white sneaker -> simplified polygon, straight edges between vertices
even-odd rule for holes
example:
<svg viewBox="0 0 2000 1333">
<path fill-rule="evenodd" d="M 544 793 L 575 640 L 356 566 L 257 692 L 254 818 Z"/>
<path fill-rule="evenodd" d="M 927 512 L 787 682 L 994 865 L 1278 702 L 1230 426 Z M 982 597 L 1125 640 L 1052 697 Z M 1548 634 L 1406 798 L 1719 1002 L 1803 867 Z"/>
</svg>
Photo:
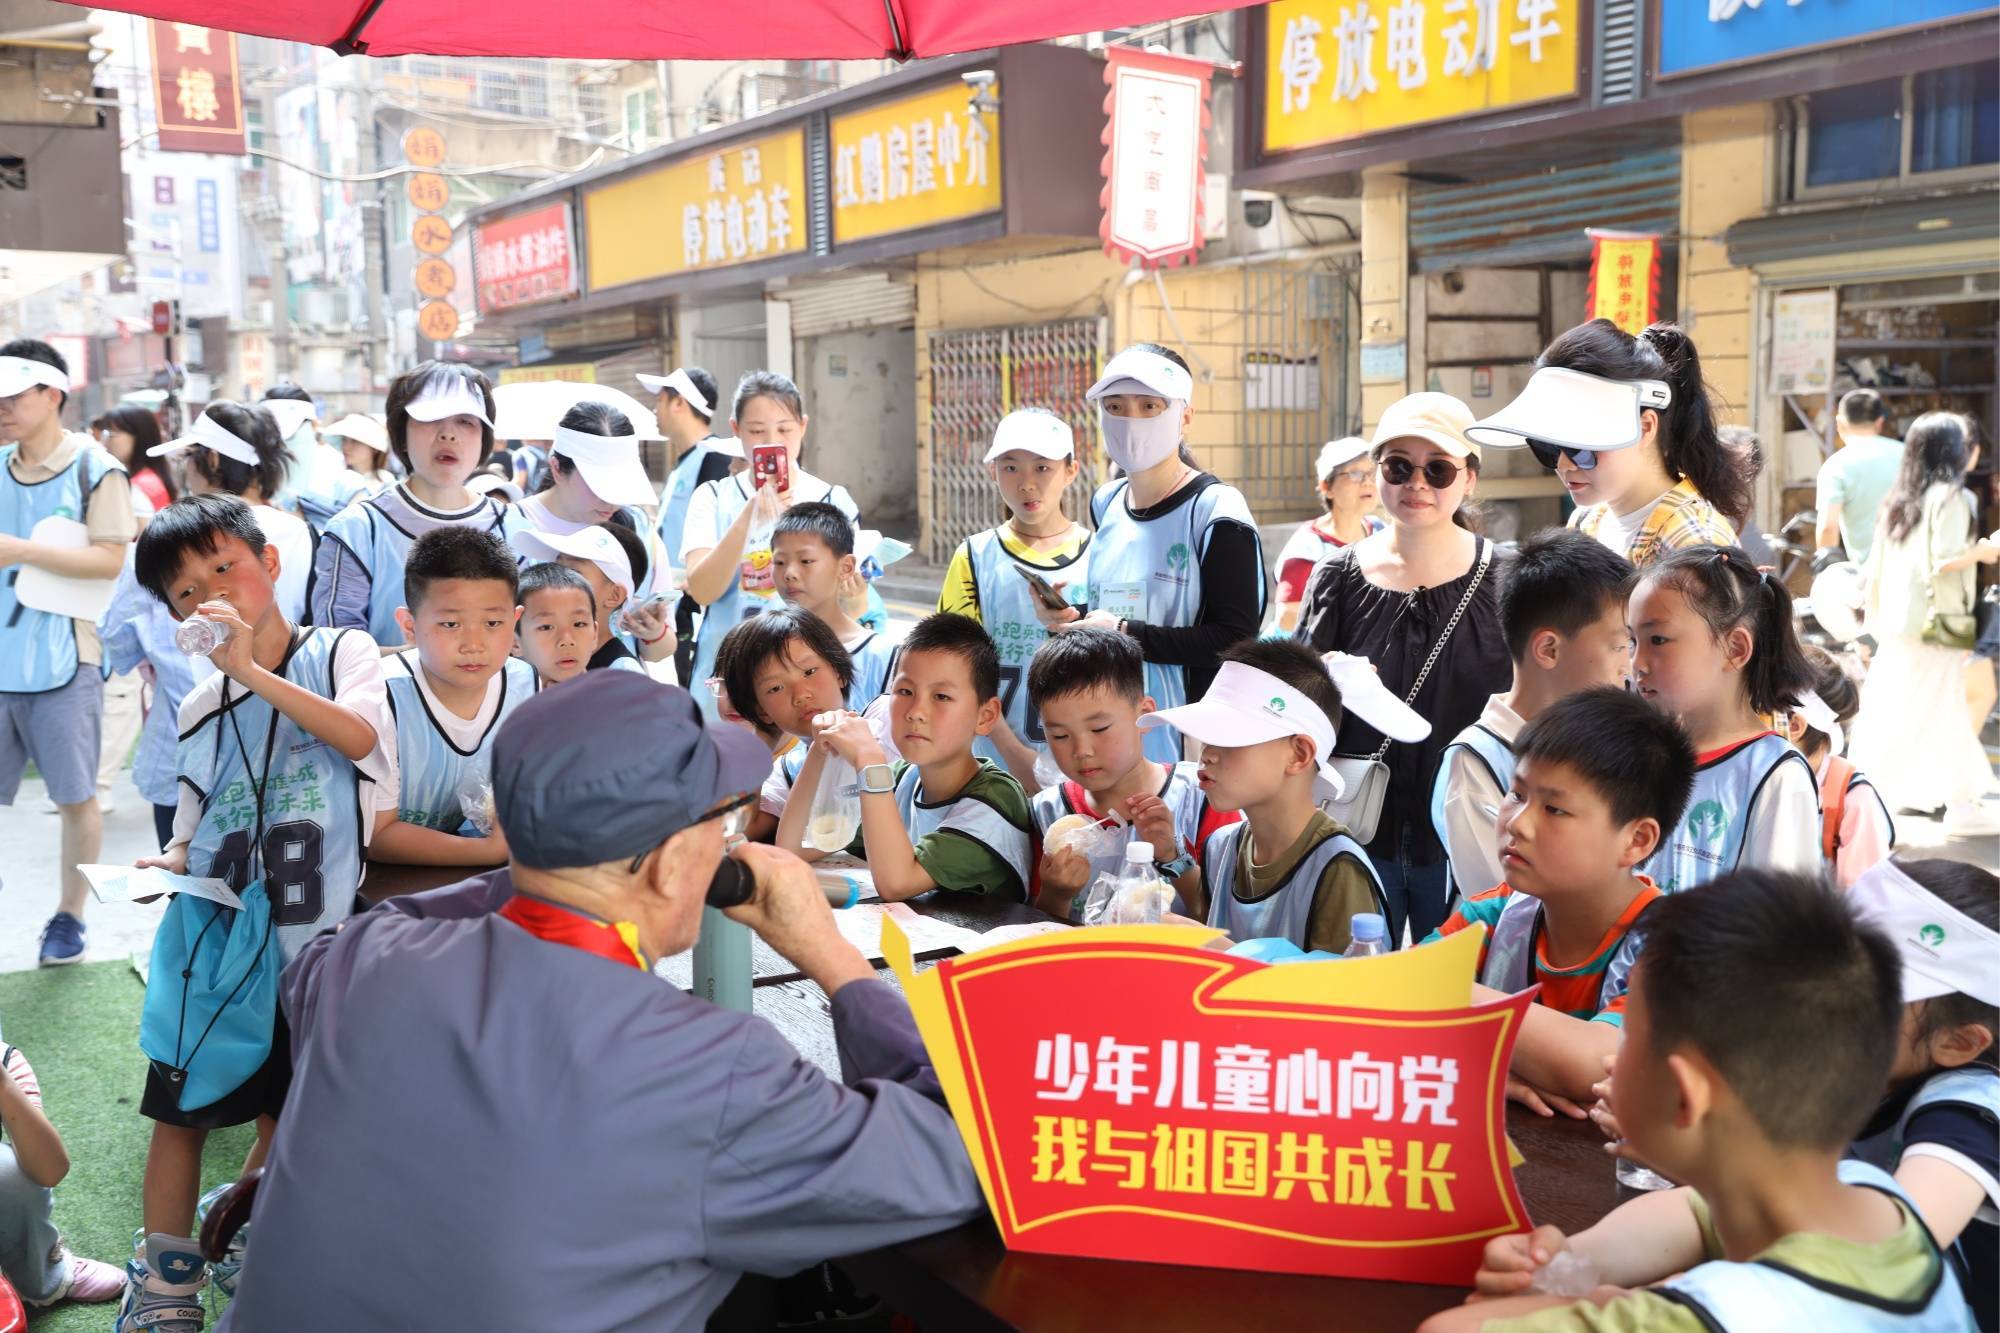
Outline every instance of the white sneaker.
<svg viewBox="0 0 2000 1333">
<path fill-rule="evenodd" d="M 1975 799 L 1955 803 L 1948 808 L 1943 823 L 1943 830 L 1948 837 L 1957 838 L 1988 837 L 2000 835 L 2000 808 L 1993 803 Z"/>
</svg>

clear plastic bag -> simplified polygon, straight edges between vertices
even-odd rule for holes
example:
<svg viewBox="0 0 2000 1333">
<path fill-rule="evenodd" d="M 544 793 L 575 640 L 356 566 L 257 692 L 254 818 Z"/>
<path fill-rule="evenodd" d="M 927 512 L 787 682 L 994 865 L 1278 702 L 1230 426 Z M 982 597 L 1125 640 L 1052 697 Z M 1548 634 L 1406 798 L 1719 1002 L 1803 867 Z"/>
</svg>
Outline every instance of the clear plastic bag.
<svg viewBox="0 0 2000 1333">
<path fill-rule="evenodd" d="M 492 835 L 497 822 L 493 792 L 490 782 L 484 774 L 467 777 L 461 785 L 457 794 L 466 825 L 480 838 Z"/>
<path fill-rule="evenodd" d="M 1097 875 L 1080 897 L 1081 906 L 1078 910 L 1078 919 L 1085 925 L 1104 925 L 1113 923 L 1107 919 L 1118 895 L 1118 881 L 1116 876 L 1106 872 Z"/>
<path fill-rule="evenodd" d="M 852 844 L 860 829 L 859 775 L 852 765 L 837 756 L 828 755 L 811 806 L 804 841 L 807 847 L 826 853 L 843 851 Z"/>
<path fill-rule="evenodd" d="M 1600 1276 L 1596 1265 L 1589 1259 L 1573 1251 L 1565 1249 L 1559 1252 L 1547 1263 L 1536 1269 L 1531 1277 L 1529 1290 L 1572 1300 L 1585 1298 L 1600 1285 Z"/>
</svg>

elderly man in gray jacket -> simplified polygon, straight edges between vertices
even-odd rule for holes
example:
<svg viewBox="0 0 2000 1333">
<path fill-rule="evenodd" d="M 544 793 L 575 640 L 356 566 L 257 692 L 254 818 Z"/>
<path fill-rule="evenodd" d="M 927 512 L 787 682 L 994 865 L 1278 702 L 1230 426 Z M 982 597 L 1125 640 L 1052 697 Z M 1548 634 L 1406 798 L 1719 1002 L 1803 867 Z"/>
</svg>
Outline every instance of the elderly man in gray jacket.
<svg viewBox="0 0 2000 1333">
<path fill-rule="evenodd" d="M 630 673 L 601 672 L 539 695 L 504 722 L 492 750 L 496 812 L 512 853 L 507 869 L 381 906 L 307 946 L 283 979 L 297 1069 L 253 1215 L 238 1294 L 221 1327 L 244 1333 L 350 1333 L 357 1329 L 698 1330 L 742 1273 L 775 1274 L 960 1223 L 982 1210 L 982 1194 L 904 1001 L 838 933 L 810 870 L 785 852 L 749 845 L 734 853 L 756 879 L 751 901 L 732 911 L 830 996 L 844 1082 L 828 1080 L 762 1019 L 717 1008 L 654 978 L 650 963 L 694 944 L 706 891 L 722 860 L 727 813 L 756 794 L 771 760 L 749 732 L 705 722 L 687 693 Z"/>
</svg>

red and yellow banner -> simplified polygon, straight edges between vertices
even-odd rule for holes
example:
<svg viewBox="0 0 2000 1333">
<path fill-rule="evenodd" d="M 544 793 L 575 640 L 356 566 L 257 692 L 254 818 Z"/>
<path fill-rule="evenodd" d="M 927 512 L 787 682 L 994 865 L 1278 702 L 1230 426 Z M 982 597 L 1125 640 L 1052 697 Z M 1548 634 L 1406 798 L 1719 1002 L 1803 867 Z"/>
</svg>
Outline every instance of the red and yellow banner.
<svg viewBox="0 0 2000 1333">
<path fill-rule="evenodd" d="M 159 148 L 163 151 L 185 151 L 241 155 L 246 151 L 235 34 L 227 30 L 154 19 L 150 24 Z"/>
<path fill-rule="evenodd" d="M 1045 935 L 948 960 L 921 976 L 910 975 L 907 944 L 885 921 L 884 953 L 897 968 L 1006 1245 L 1029 1252 L 1456 1285 L 1476 1269 L 1485 1240 L 1529 1226 L 1512 1175 L 1513 1153 L 1503 1131 L 1507 1061 L 1532 991 L 1477 1008 L 1465 1005 L 1479 944 L 1474 931 L 1385 958 L 1271 966 L 1197 947 L 1214 932 L 1176 927 L 1104 928 Z"/>
<path fill-rule="evenodd" d="M 1634 337 L 1656 321 L 1659 305 L 1660 236 L 1590 229 L 1593 251 L 1585 319 L 1606 318 Z"/>
</svg>

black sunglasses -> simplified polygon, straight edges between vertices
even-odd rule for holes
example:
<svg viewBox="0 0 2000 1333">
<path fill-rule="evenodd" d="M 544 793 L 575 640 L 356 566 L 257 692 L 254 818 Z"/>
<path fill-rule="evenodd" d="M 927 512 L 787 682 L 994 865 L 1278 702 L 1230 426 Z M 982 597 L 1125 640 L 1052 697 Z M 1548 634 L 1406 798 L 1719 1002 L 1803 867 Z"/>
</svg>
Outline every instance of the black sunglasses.
<svg viewBox="0 0 2000 1333">
<path fill-rule="evenodd" d="M 1595 469 L 1597 456 L 1596 451 L 1559 446 L 1528 438 L 1527 443 L 1532 454 L 1542 466 L 1552 471 L 1557 469 L 1560 456 L 1567 456 L 1578 469 L 1585 470 Z"/>
<path fill-rule="evenodd" d="M 1394 486 L 1405 486 L 1420 470 L 1426 484 L 1434 490 L 1443 490 L 1455 483 L 1463 470 L 1461 466 L 1447 459 L 1439 458 L 1431 459 L 1420 468 L 1408 459 L 1397 455 L 1381 459 L 1379 466 L 1384 480 Z"/>
</svg>

